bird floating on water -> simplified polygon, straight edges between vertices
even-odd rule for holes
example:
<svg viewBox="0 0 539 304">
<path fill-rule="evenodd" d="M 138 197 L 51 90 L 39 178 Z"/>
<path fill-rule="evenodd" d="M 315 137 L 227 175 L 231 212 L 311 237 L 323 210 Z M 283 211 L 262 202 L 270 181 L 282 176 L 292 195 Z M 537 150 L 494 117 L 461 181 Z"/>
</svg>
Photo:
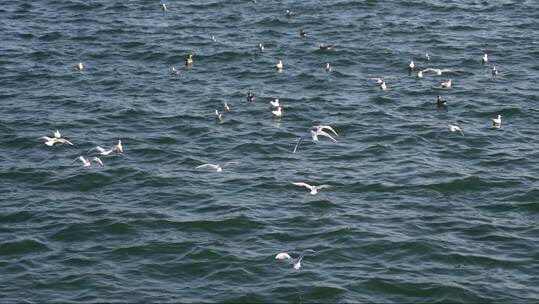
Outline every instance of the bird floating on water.
<svg viewBox="0 0 539 304">
<path fill-rule="evenodd" d="M 426 61 L 430 61 L 430 58 L 429 53 L 425 53 L 425 59 Z"/>
<path fill-rule="evenodd" d="M 118 143 L 113 147 L 109 149 L 106 149 L 102 147 L 98 146 L 97 146 L 93 149 L 97 150 L 100 155 L 108 156 L 109 155 L 113 153 L 123 153 L 123 147 L 121 141 L 122 140 L 118 140 Z"/>
<path fill-rule="evenodd" d="M 253 95 L 251 91 L 249 91 L 247 95 L 247 101 L 252 102 L 254 101 L 256 97 Z"/>
<path fill-rule="evenodd" d="M 330 134 L 324 131 L 325 129 L 329 130 L 335 134 L 337 137 L 338 135 L 334 129 L 330 126 L 322 125 L 317 125 L 312 127 L 311 127 L 309 131 L 307 133 L 300 137 L 295 147 L 294 148 L 293 153 L 297 153 L 296 152 L 300 144 L 306 139 L 310 139 L 314 141 L 318 141 L 318 136 L 325 136 L 329 138 L 335 142 L 337 142 Z"/>
<path fill-rule="evenodd" d="M 499 128 L 501 125 L 502 121 L 502 117 L 501 115 L 497 115 L 497 118 L 493 118 L 492 121 L 494 126 Z"/>
<path fill-rule="evenodd" d="M 417 78 L 423 78 L 423 71 L 418 71 L 417 76 Z"/>
<path fill-rule="evenodd" d="M 298 258 L 294 259 L 287 253 L 286 252 L 280 253 L 275 256 L 275 259 L 282 260 L 287 260 L 292 264 L 294 269 L 299 270 L 301 267 L 301 263 L 304 257 L 307 256 L 311 256 L 315 255 L 315 251 L 311 249 L 306 249 L 300 254 Z"/>
<path fill-rule="evenodd" d="M 167 7 L 165 3 L 161 3 L 160 8 L 160 10 L 164 12 L 167 11 Z"/>
<path fill-rule="evenodd" d="M 216 170 L 216 172 L 222 172 L 222 167 L 220 165 L 216 164 L 209 164 L 210 163 L 206 164 L 200 165 L 194 168 L 197 169 L 210 168 Z"/>
<path fill-rule="evenodd" d="M 180 75 L 180 70 L 174 66 L 172 68 L 172 73 L 178 76 Z"/>
<path fill-rule="evenodd" d="M 104 165 L 100 158 L 96 157 L 92 157 L 91 159 L 87 159 L 83 156 L 82 155 L 78 157 L 71 163 L 77 162 L 75 161 L 79 160 L 83 163 L 83 167 L 87 167 L 91 166 L 92 161 L 93 162 L 97 163 L 102 166 L 104 166 Z"/>
<path fill-rule="evenodd" d="M 193 64 L 193 54 L 188 54 L 185 60 L 186 67 L 187 66 L 189 66 Z"/>
<path fill-rule="evenodd" d="M 460 127 L 456 126 L 457 125 L 448 124 L 448 127 L 449 131 L 453 132 L 458 131 L 460 132 L 463 137 L 464 135 Z"/>
<path fill-rule="evenodd" d="M 300 36 L 302 37 L 306 37 L 307 35 L 306 31 L 303 29 L 301 29 L 300 32 Z"/>
<path fill-rule="evenodd" d="M 441 85 L 442 88 L 451 88 L 452 86 L 452 80 L 450 79 L 445 82 L 442 82 Z"/>
<path fill-rule="evenodd" d="M 275 98 L 275 99 L 270 101 L 271 106 L 275 108 L 280 107 L 280 104 L 279 99 Z"/>
<path fill-rule="evenodd" d="M 328 63 L 330 62 L 326 63 L 325 68 L 327 72 L 331 72 L 332 69 L 330 63 Z"/>
<path fill-rule="evenodd" d="M 226 101 L 223 103 L 224 108 L 226 112 L 230 112 L 230 108 Z"/>
<path fill-rule="evenodd" d="M 224 116 L 221 112 L 220 114 L 219 112 L 216 108 L 215 112 L 216 118 L 217 119 L 219 123 L 223 123 L 224 121 Z"/>
<path fill-rule="evenodd" d="M 327 50 L 333 47 L 333 45 L 325 43 L 321 43 L 319 46 L 320 49 L 323 50 Z"/>
<path fill-rule="evenodd" d="M 487 53 L 484 53 L 483 57 L 482 58 L 482 63 L 484 64 L 488 63 L 488 57 Z"/>
<path fill-rule="evenodd" d="M 259 43 L 258 46 L 259 51 L 263 52 L 265 48 L 263 44 L 261 43 Z"/>
<path fill-rule="evenodd" d="M 283 107 L 279 106 L 278 105 L 277 110 L 273 110 L 272 113 L 273 116 L 276 117 L 282 117 L 282 108 Z"/>
<path fill-rule="evenodd" d="M 310 194 L 312 195 L 316 195 L 318 193 L 318 189 L 319 190 L 333 187 L 330 185 L 325 184 L 319 185 L 310 185 L 306 183 L 300 182 L 293 182 L 294 185 L 299 186 L 305 187 L 310 190 Z"/>
<path fill-rule="evenodd" d="M 282 64 L 282 60 L 279 60 L 279 61 L 275 66 L 277 70 L 281 71 L 284 67 L 283 62 Z"/>
<path fill-rule="evenodd" d="M 295 13 L 289 9 L 286 10 L 286 15 L 287 17 L 291 17 L 291 16 L 295 15 Z"/>
<path fill-rule="evenodd" d="M 385 81 L 382 80 L 381 84 L 380 82 L 380 89 L 385 91 L 386 89 L 387 91 L 387 86 Z"/>
<path fill-rule="evenodd" d="M 438 107 L 446 107 L 448 105 L 448 101 L 440 96 L 439 94 L 436 98 L 436 102 Z"/>
<path fill-rule="evenodd" d="M 79 62 L 75 67 L 77 71 L 82 71 L 84 68 L 83 63 L 81 62 Z"/>
<path fill-rule="evenodd" d="M 415 69 L 415 65 L 413 61 L 411 61 L 408 66 L 408 68 L 411 72 L 412 71 Z"/>
<path fill-rule="evenodd" d="M 492 76 L 494 76 L 498 75 L 498 71 L 495 66 L 493 66 L 491 72 Z"/>
<path fill-rule="evenodd" d="M 44 144 L 45 143 L 48 146 L 54 146 L 64 144 L 74 145 L 70 141 L 62 137 L 61 133 L 57 130 L 53 132 L 53 137 L 43 136 L 40 138 L 45 140 Z"/>
</svg>

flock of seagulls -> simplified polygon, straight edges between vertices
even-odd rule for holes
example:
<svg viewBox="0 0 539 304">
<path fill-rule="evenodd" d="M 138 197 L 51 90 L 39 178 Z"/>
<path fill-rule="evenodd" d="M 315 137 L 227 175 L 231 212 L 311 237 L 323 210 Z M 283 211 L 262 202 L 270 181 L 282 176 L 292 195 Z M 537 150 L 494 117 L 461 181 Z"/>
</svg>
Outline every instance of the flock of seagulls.
<svg viewBox="0 0 539 304">
<path fill-rule="evenodd" d="M 319 141 L 319 137 L 325 137 L 334 142 L 338 141 L 334 138 L 339 136 L 337 132 L 329 125 L 314 125 L 306 133 L 299 138 L 292 152 L 296 153 L 301 144 L 306 140 L 311 140 L 315 143 Z M 301 268 L 301 263 L 305 256 L 315 255 L 315 251 L 310 249 L 302 251 L 298 258 L 292 258 L 289 254 L 284 252 L 276 255 L 274 259 L 281 260 L 286 260 L 290 262 L 296 270 Z M 113 154 L 119 154 L 123 153 L 123 148 L 120 139 L 118 143 L 112 147 L 108 148 L 97 146 L 86 153 L 95 152 L 101 156 L 109 156 Z M 72 145 L 74 144 L 62 136 L 58 130 L 52 133 L 52 137 L 46 136 L 41 137 L 47 146 L 57 146 L 65 144 Z M 311 195 L 315 195 L 322 189 L 330 188 L 333 186 L 327 184 L 313 185 L 303 182 L 292 182 L 293 185 L 307 188 Z M 90 167 L 92 163 L 104 166 L 102 160 L 96 156 L 92 156 L 86 157 L 82 155 L 76 158 L 73 162 L 80 161 L 83 167 Z M 433 73 L 436 75 L 451 72 L 451 69 L 435 68 L 427 68 L 422 70 L 418 70 L 416 74 L 416 78 L 422 78 L 428 73 Z M 278 98 L 276 98 L 270 101 L 272 117 L 279 118 L 283 116 L 283 108 Z M 231 162 L 222 165 L 207 163 L 195 167 L 195 169 L 208 169 L 217 172 L 222 172 L 224 167 L 235 162 Z M 215 116 L 218 123 L 223 123 L 225 120 L 224 112 L 231 112 L 230 106 L 224 101 L 222 112 L 215 110 Z M 377 77 L 369 79 L 376 80 L 381 90 L 385 91 L 389 89 L 386 80 L 393 79 L 397 77 Z M 439 95 L 436 98 L 436 103 L 438 107 L 448 107 L 448 101 Z M 458 132 L 463 136 L 465 135 L 459 126 L 452 124 L 448 124 L 447 127 L 450 132 Z M 492 119 L 493 126 L 497 128 L 501 127 L 502 121 L 502 115 L 497 115 L 497 117 Z M 449 79 L 440 83 L 440 87 L 444 89 L 448 89 L 452 88 L 452 80 Z M 415 61 L 409 61 L 408 68 L 410 74 L 416 71 L 417 67 Z M 193 54 L 188 54 L 185 59 L 186 66 L 191 66 L 194 61 Z M 282 60 L 278 60 L 275 67 L 278 72 L 282 72 L 284 68 L 284 64 Z M 254 102 L 256 98 L 253 92 L 249 91 L 246 98 L 248 102 Z M 323 50 L 333 49 L 334 45 L 322 43 L 318 47 Z M 80 62 L 75 65 L 76 70 L 82 72 L 84 68 L 83 62 Z M 481 59 L 482 64 L 487 64 L 489 60 L 488 56 L 485 52 Z M 180 76 L 180 69 L 172 66 L 172 74 Z M 167 9 L 166 3 L 160 3 L 160 10 L 166 13 Z M 332 68 L 329 62 L 325 62 L 325 70 L 330 73 Z M 491 70 L 492 77 L 498 75 L 498 70 L 493 66 Z M 260 52 L 264 52 L 265 48 L 263 44 L 259 43 L 257 47 Z M 286 16 L 291 17 L 296 14 L 287 8 Z M 307 33 L 303 28 L 300 32 L 300 37 L 306 37 Z M 430 62 L 431 60 L 429 53 L 425 53 L 425 61 Z M 215 37 L 211 36 L 212 41 L 216 41 Z"/>
</svg>

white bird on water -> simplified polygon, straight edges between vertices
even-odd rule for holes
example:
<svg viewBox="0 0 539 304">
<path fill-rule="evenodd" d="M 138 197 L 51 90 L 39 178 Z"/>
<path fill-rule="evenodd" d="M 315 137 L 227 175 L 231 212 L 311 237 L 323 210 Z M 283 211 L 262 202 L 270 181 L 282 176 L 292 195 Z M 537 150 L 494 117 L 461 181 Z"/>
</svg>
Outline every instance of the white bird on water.
<svg viewBox="0 0 539 304">
<path fill-rule="evenodd" d="M 301 267 L 301 263 L 304 257 L 307 256 L 311 256 L 315 255 L 315 251 L 311 249 L 306 249 L 301 253 L 297 259 L 293 259 L 289 254 L 285 252 L 277 254 L 274 259 L 283 260 L 287 260 L 292 264 L 294 269 L 299 270 Z"/>
<path fill-rule="evenodd" d="M 498 75 L 498 71 L 495 66 L 493 66 L 491 72 L 492 76 L 494 76 Z"/>
<path fill-rule="evenodd" d="M 228 162 L 222 165 L 206 163 L 198 166 L 194 168 L 196 169 L 204 169 L 206 168 L 215 170 L 217 172 L 222 172 L 223 168 L 231 164 L 237 164 L 237 162 Z"/>
<path fill-rule="evenodd" d="M 329 62 L 327 63 L 326 64 L 325 68 L 327 72 L 331 72 L 332 69 Z"/>
<path fill-rule="evenodd" d="M 172 68 L 172 73 L 178 76 L 180 75 L 180 70 L 174 66 Z"/>
<path fill-rule="evenodd" d="M 282 107 L 278 106 L 277 109 L 278 110 L 273 110 L 272 113 L 273 116 L 278 117 L 282 117 Z"/>
<path fill-rule="evenodd" d="M 482 58 L 482 63 L 484 64 L 488 63 L 488 57 L 487 53 L 484 53 L 483 57 Z"/>
<path fill-rule="evenodd" d="M 310 185 L 306 183 L 300 182 L 294 182 L 292 184 L 297 185 L 295 186 L 300 186 L 308 188 L 310 190 L 310 194 L 312 195 L 316 195 L 318 193 L 318 189 L 319 190 L 333 187 L 330 185 L 325 184 L 319 185 Z"/>
<path fill-rule="evenodd" d="M 461 128 L 455 125 L 449 124 L 448 123 L 448 127 L 449 131 L 454 132 L 458 131 L 460 132 L 463 137 L 464 135 L 461 129 L 459 129 Z"/>
<path fill-rule="evenodd" d="M 118 145 L 116 145 L 110 149 L 106 149 L 97 145 L 94 149 L 98 151 L 100 155 L 107 156 L 113 153 L 123 153 L 123 147 L 120 139 L 117 144 Z"/>
<path fill-rule="evenodd" d="M 280 104 L 279 99 L 275 98 L 275 99 L 270 101 L 271 106 L 275 108 L 281 107 L 280 106 Z"/>
<path fill-rule="evenodd" d="M 417 74 L 417 78 L 423 78 L 423 71 L 419 71 Z"/>
<path fill-rule="evenodd" d="M 80 62 L 74 67 L 79 71 L 82 71 L 84 68 L 83 64 L 84 63 Z"/>
<path fill-rule="evenodd" d="M 57 130 L 53 132 L 53 137 L 43 136 L 40 138 L 45 140 L 45 144 L 48 146 L 53 146 L 57 145 L 66 144 L 72 145 L 74 144 L 62 137 L 61 133 Z"/>
<path fill-rule="evenodd" d="M 425 53 L 425 57 L 426 61 L 430 61 L 430 58 L 429 53 Z"/>
<path fill-rule="evenodd" d="M 83 156 L 82 155 L 78 157 L 73 161 L 73 163 L 79 160 L 83 163 L 83 167 L 87 167 L 91 166 L 91 162 L 95 162 L 102 166 L 104 166 L 104 165 L 100 158 L 96 157 L 92 157 L 91 159 L 87 159 Z"/>
<path fill-rule="evenodd" d="M 215 112 L 216 118 L 219 122 L 219 123 L 223 123 L 224 121 L 224 116 L 221 112 L 220 114 L 219 112 L 216 108 Z"/>
<path fill-rule="evenodd" d="M 494 126 L 499 128 L 501 125 L 502 121 L 502 117 L 501 115 L 497 115 L 497 118 L 493 118 L 492 121 Z"/>
<path fill-rule="evenodd" d="M 415 69 L 415 65 L 413 61 L 411 61 L 408 66 L 409 70 L 412 71 Z"/>
<path fill-rule="evenodd" d="M 383 81 L 380 83 L 380 89 L 384 91 L 387 90 L 387 86 L 385 81 L 381 80 Z"/>
<path fill-rule="evenodd" d="M 337 137 L 338 135 L 335 131 L 331 126 L 321 125 L 317 125 L 310 128 L 309 132 L 300 137 L 293 151 L 295 154 L 299 146 L 305 139 L 309 139 L 309 138 L 314 141 L 318 141 L 318 136 L 325 136 L 329 138 L 335 142 L 338 142 L 331 135 L 324 131 L 325 129 L 329 130 L 335 134 Z"/>
<path fill-rule="evenodd" d="M 258 48 L 262 53 L 264 50 L 264 45 L 261 43 L 258 44 Z"/>
<path fill-rule="evenodd" d="M 278 60 L 280 61 L 277 63 L 275 67 L 276 67 L 276 69 L 280 71 L 281 70 L 285 67 L 284 66 L 282 62 L 282 60 Z"/>
<path fill-rule="evenodd" d="M 441 87 L 444 88 L 451 88 L 452 86 L 452 81 L 450 78 L 448 81 L 444 82 L 441 83 Z"/>
<path fill-rule="evenodd" d="M 228 112 L 230 112 L 230 108 L 226 101 L 223 103 L 224 109 Z"/>
<path fill-rule="evenodd" d="M 167 12 L 167 7 L 165 3 L 161 3 L 160 7 L 161 11 L 165 12 L 166 10 Z"/>
</svg>

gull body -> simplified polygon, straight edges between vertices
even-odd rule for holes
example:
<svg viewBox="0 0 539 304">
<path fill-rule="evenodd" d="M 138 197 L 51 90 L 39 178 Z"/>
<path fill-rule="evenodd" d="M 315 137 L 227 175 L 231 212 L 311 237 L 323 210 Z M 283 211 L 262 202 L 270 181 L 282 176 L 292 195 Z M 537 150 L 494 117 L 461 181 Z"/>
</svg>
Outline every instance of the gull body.
<svg viewBox="0 0 539 304">
<path fill-rule="evenodd" d="M 440 96 L 439 94 L 436 99 L 437 106 L 440 107 L 446 107 L 448 105 L 448 101 Z"/>
<path fill-rule="evenodd" d="M 492 119 L 493 125 L 498 127 L 501 126 L 502 120 L 501 118 L 503 117 L 501 115 L 497 115 L 497 118 L 494 118 Z"/>
<path fill-rule="evenodd" d="M 178 76 L 180 75 L 180 70 L 174 66 L 172 68 L 172 73 Z"/>
<path fill-rule="evenodd" d="M 167 7 L 165 3 L 161 3 L 160 8 L 160 10 L 164 12 L 167 11 Z"/>
<path fill-rule="evenodd" d="M 285 67 L 284 66 L 282 62 L 282 60 L 279 60 L 279 61 L 275 66 L 277 70 L 281 70 Z"/>
<path fill-rule="evenodd" d="M 317 125 L 312 127 L 311 127 L 309 131 L 307 133 L 300 137 L 294 149 L 293 153 L 297 153 L 296 152 L 300 144 L 306 139 L 310 139 L 315 142 L 319 140 L 317 136 L 324 136 L 329 138 L 335 142 L 337 142 L 330 134 L 324 131 L 325 129 L 329 130 L 335 134 L 337 137 L 338 135 L 335 131 L 331 126 L 321 125 Z"/>
<path fill-rule="evenodd" d="M 493 66 L 491 71 L 492 75 L 493 76 L 494 76 L 498 75 L 498 71 L 495 66 Z"/>
<path fill-rule="evenodd" d="M 283 109 L 279 106 L 278 105 L 277 110 L 272 111 L 272 115 L 276 117 L 282 117 L 282 113 L 281 109 Z"/>
<path fill-rule="evenodd" d="M 387 91 L 387 86 L 385 81 L 382 81 L 380 84 L 380 89 L 385 91 L 386 89 Z"/>
<path fill-rule="evenodd" d="M 441 83 L 441 87 L 444 88 L 451 88 L 452 86 L 452 81 L 450 78 L 448 81 L 444 82 Z"/>
<path fill-rule="evenodd" d="M 274 259 L 282 260 L 286 260 L 293 264 L 293 268 L 297 270 L 301 269 L 301 263 L 304 257 L 310 255 L 312 255 L 311 256 L 315 254 L 315 251 L 310 249 L 306 249 L 300 254 L 298 258 L 294 259 L 289 254 L 285 252 L 277 254 Z"/>
<path fill-rule="evenodd" d="M 252 102 L 254 101 L 256 97 L 253 95 L 251 91 L 249 91 L 247 95 L 247 101 Z"/>
<path fill-rule="evenodd" d="M 230 112 L 230 108 L 226 101 L 225 101 L 223 105 L 224 105 L 224 107 L 225 111 Z"/>
<path fill-rule="evenodd" d="M 417 74 L 418 79 L 419 78 L 423 78 L 423 71 L 419 71 Z"/>
<path fill-rule="evenodd" d="M 79 71 L 82 71 L 84 68 L 83 64 L 84 63 L 80 62 L 74 67 Z"/>
<path fill-rule="evenodd" d="M 325 68 L 327 72 L 330 72 L 332 68 L 331 69 L 330 63 L 326 63 L 326 64 Z"/>
<path fill-rule="evenodd" d="M 295 13 L 289 9 L 287 9 L 286 12 L 286 16 L 289 17 L 293 16 Z"/>
<path fill-rule="evenodd" d="M 300 36 L 302 37 L 306 37 L 307 35 L 306 31 L 302 29 L 301 31 L 300 29 Z"/>
<path fill-rule="evenodd" d="M 258 48 L 262 53 L 264 50 L 264 45 L 261 43 L 258 44 Z"/>
<path fill-rule="evenodd" d="M 448 123 L 448 127 L 449 131 L 454 132 L 458 131 L 460 132 L 463 137 L 464 135 L 461 129 L 459 129 L 461 128 L 455 125 L 449 124 Z"/>
<path fill-rule="evenodd" d="M 488 63 L 488 57 L 487 53 L 485 53 L 482 58 L 482 63 L 484 64 Z"/>
<path fill-rule="evenodd" d="M 430 61 L 430 58 L 429 53 L 425 53 L 425 59 L 426 61 Z"/>
<path fill-rule="evenodd" d="M 408 68 L 411 72 L 412 71 L 415 69 L 415 65 L 413 61 L 411 61 L 408 66 Z"/>
<path fill-rule="evenodd" d="M 216 118 L 217 119 L 219 123 L 223 123 L 224 121 L 224 116 L 221 112 L 220 114 L 219 112 L 216 108 L 215 112 Z"/>
<path fill-rule="evenodd" d="M 189 66 L 193 64 L 193 54 L 188 54 L 185 60 L 186 67 L 187 66 Z"/>
<path fill-rule="evenodd" d="M 81 155 L 72 162 L 79 160 L 83 163 L 83 167 L 87 167 L 91 166 L 92 161 L 93 162 L 97 163 L 102 166 L 104 166 L 104 165 L 100 158 L 96 157 L 92 157 L 91 159 L 87 159 L 83 156 Z"/>
<path fill-rule="evenodd" d="M 280 106 L 279 98 L 278 100 L 277 98 L 275 99 L 270 101 L 271 106 L 275 108 L 281 107 Z"/>
<path fill-rule="evenodd" d="M 319 47 L 321 50 L 325 50 L 329 49 L 333 47 L 334 46 L 329 44 L 323 43 L 322 42 L 319 46 Z"/>
<path fill-rule="evenodd" d="M 43 136 L 40 138 L 45 140 L 45 144 L 48 146 L 53 146 L 57 145 L 66 144 L 72 145 L 74 144 L 62 137 L 61 133 L 57 130 L 53 132 L 53 137 Z"/>
<path fill-rule="evenodd" d="M 301 182 L 293 182 L 294 185 L 299 186 L 305 187 L 310 190 L 310 194 L 312 195 L 316 195 L 318 193 L 318 189 L 319 190 L 332 187 L 333 186 L 324 184 L 320 185 L 316 185 L 316 186 Z"/>
</svg>

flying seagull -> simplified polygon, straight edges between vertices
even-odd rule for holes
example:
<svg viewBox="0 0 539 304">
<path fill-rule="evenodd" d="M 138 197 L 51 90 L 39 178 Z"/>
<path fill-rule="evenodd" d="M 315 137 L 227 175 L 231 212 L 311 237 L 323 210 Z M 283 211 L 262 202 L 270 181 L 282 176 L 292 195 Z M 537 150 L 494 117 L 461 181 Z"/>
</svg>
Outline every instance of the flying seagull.
<svg viewBox="0 0 539 304">
<path fill-rule="evenodd" d="M 309 139 L 309 138 L 314 141 L 318 141 L 318 136 L 324 136 L 328 137 L 335 142 L 338 142 L 332 136 L 325 131 L 323 130 L 328 130 L 332 132 L 337 136 L 339 136 L 331 126 L 319 125 L 318 125 L 310 128 L 310 129 L 307 133 L 300 137 L 294 149 L 293 153 L 297 153 L 296 152 L 299 146 L 305 139 Z"/>
<path fill-rule="evenodd" d="M 306 183 L 300 182 L 293 182 L 292 184 L 296 185 L 297 186 L 302 186 L 307 188 L 310 190 L 310 194 L 315 195 L 319 192 L 317 191 L 323 189 L 327 188 L 331 188 L 333 186 L 325 184 L 313 186 Z"/>
<path fill-rule="evenodd" d="M 293 264 L 293 268 L 297 270 L 301 269 L 301 263 L 304 257 L 307 256 L 311 256 L 315 255 L 315 251 L 311 249 L 306 249 L 300 254 L 298 258 L 294 259 L 289 254 L 285 252 L 277 254 L 274 259 L 282 260 L 286 260 Z"/>
</svg>

